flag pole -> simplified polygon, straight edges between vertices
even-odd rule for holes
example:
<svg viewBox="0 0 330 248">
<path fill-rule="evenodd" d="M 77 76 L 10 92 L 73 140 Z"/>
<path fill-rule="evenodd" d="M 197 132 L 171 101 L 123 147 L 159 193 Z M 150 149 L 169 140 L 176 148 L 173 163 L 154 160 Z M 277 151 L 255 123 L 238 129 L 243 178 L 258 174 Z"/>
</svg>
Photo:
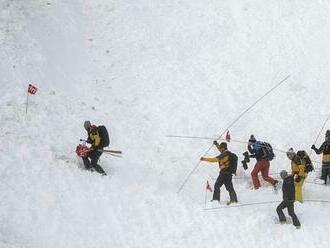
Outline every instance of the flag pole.
<svg viewBox="0 0 330 248">
<path fill-rule="evenodd" d="M 28 101 L 29 93 L 27 90 L 27 94 L 26 92 L 27 96 L 26 101 L 26 114 L 27 116 L 28 106 Z"/>
<path fill-rule="evenodd" d="M 205 191 L 205 195 L 204 206 L 206 210 L 207 196 L 207 190 L 208 190 L 206 186 Z"/>
</svg>

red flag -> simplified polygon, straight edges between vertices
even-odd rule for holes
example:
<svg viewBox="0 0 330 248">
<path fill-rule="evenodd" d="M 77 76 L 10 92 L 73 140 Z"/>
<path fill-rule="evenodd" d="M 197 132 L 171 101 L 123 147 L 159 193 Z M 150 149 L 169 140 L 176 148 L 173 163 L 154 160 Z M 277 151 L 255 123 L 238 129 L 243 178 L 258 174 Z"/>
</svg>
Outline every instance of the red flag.
<svg viewBox="0 0 330 248">
<path fill-rule="evenodd" d="M 231 138 L 229 130 L 228 130 L 226 134 L 226 137 L 225 138 L 227 142 L 230 142 Z"/>
<path fill-rule="evenodd" d="M 206 185 L 206 189 L 210 191 L 211 193 L 212 191 L 212 189 L 210 185 L 208 180 L 207 179 Z"/>
<path fill-rule="evenodd" d="M 28 87 L 28 93 L 33 94 L 35 94 L 37 91 L 38 90 L 37 87 L 33 86 L 35 85 L 29 84 Z"/>
</svg>

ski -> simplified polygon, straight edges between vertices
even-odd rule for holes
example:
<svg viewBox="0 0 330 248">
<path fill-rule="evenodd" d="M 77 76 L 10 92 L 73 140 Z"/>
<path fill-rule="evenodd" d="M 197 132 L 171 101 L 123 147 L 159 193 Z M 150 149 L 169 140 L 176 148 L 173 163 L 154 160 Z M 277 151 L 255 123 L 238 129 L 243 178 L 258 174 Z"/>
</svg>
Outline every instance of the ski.
<svg viewBox="0 0 330 248">
<path fill-rule="evenodd" d="M 244 203 L 233 203 L 229 205 L 224 205 L 217 207 L 213 207 L 205 208 L 202 210 L 210 210 L 223 209 L 227 208 L 242 207 L 256 205 L 262 205 L 275 203 L 279 203 L 282 202 L 278 200 L 275 200 L 271 201 L 260 202 Z"/>
</svg>

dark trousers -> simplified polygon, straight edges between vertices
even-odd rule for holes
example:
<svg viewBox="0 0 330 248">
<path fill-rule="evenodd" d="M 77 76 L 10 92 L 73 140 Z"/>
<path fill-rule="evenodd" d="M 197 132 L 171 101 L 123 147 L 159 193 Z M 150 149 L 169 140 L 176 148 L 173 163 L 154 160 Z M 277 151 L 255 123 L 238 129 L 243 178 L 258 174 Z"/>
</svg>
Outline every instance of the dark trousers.
<svg viewBox="0 0 330 248">
<path fill-rule="evenodd" d="M 98 173 L 106 175 L 104 174 L 106 174 L 102 167 L 97 163 L 99 159 L 103 152 L 93 151 L 89 154 L 89 156 L 85 158 L 83 158 L 84 165 L 87 170 L 91 170 L 93 167 Z"/>
<path fill-rule="evenodd" d="M 327 183 L 328 176 L 330 179 L 330 164 L 323 163 L 322 166 L 321 177 L 322 181 L 323 179 L 326 185 Z"/>
<path fill-rule="evenodd" d="M 226 189 L 229 193 L 231 202 L 237 202 L 237 196 L 235 191 L 233 187 L 232 180 L 232 174 L 230 173 L 226 173 L 220 172 L 219 176 L 218 177 L 214 186 L 213 200 L 217 200 L 220 201 L 220 189 L 223 184 L 225 185 Z"/>
<path fill-rule="evenodd" d="M 292 219 L 294 227 L 295 226 L 300 226 L 300 223 L 294 211 L 294 202 L 292 201 L 282 201 L 278 206 L 276 210 L 279 218 L 280 223 L 281 222 L 285 222 L 286 220 L 286 218 L 283 212 L 283 209 L 287 208 L 288 212 L 288 213 Z"/>
</svg>

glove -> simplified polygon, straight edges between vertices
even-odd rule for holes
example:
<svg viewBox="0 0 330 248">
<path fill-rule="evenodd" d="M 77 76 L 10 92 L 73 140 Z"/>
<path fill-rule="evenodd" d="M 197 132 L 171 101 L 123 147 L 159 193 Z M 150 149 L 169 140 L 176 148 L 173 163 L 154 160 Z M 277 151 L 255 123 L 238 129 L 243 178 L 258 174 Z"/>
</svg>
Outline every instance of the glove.
<svg viewBox="0 0 330 248">
<path fill-rule="evenodd" d="M 219 143 L 215 140 L 214 139 L 213 143 L 216 147 L 218 144 Z"/>
<path fill-rule="evenodd" d="M 297 176 L 295 180 L 295 182 L 299 183 L 301 181 L 301 177 L 299 176 Z"/>
<path fill-rule="evenodd" d="M 314 144 L 311 146 L 311 149 L 315 150 L 316 148 Z"/>
<path fill-rule="evenodd" d="M 204 157 L 202 157 L 201 156 L 200 161 L 205 161 Z"/>
</svg>

